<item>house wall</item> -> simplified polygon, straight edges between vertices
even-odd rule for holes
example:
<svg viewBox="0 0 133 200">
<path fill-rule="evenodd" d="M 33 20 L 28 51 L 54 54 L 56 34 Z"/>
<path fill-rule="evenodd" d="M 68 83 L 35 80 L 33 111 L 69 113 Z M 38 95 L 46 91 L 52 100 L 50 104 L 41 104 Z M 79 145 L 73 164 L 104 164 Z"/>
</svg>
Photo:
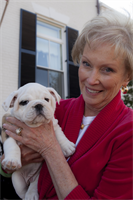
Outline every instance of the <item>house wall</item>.
<svg viewBox="0 0 133 200">
<path fill-rule="evenodd" d="M 18 74 L 19 52 L 19 38 L 20 16 L 20 10 L 21 8 L 29 11 L 35 13 L 35 10 L 32 3 L 35 3 L 45 8 L 49 9 L 53 8 L 56 12 L 66 16 L 70 18 L 69 19 L 66 25 L 78 30 L 81 31 L 85 23 L 97 15 L 96 0 L 43 0 L 39 1 L 27 0 L 10 0 L 6 11 L 2 25 L 0 28 L 0 127 L 1 125 L 1 119 L 5 112 L 2 108 L 1 104 L 6 98 L 9 94 L 18 88 Z M 0 18 L 1 16 L 5 5 L 5 1 L 1 0 L 0 3 Z"/>
</svg>

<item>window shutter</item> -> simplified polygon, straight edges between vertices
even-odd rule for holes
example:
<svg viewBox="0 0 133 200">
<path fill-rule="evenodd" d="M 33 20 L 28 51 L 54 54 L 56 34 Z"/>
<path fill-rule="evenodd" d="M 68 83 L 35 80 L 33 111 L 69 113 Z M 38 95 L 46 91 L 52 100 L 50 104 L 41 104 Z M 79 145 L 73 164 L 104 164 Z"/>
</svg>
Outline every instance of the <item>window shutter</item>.
<svg viewBox="0 0 133 200">
<path fill-rule="evenodd" d="M 78 72 L 79 66 L 75 66 L 72 60 L 71 53 L 73 46 L 78 36 L 78 31 L 69 27 L 66 27 L 66 39 L 67 55 L 67 75 L 68 81 L 67 79 L 68 83 L 68 96 L 67 98 L 77 97 L 80 96 L 80 90 L 79 85 Z"/>
<path fill-rule="evenodd" d="M 20 35 L 19 54 L 19 74 L 18 83 L 19 87 L 29 82 L 35 82 L 35 78 L 36 60 L 36 14 L 29 12 L 25 10 L 21 9 L 20 12 Z"/>
</svg>

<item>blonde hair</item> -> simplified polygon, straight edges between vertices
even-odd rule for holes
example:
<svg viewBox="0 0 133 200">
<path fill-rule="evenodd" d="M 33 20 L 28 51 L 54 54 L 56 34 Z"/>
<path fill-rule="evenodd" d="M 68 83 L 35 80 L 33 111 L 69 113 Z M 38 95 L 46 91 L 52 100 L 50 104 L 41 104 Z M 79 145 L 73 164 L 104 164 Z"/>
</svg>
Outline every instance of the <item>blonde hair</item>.
<svg viewBox="0 0 133 200">
<path fill-rule="evenodd" d="M 115 53 L 123 58 L 124 58 L 126 72 L 129 74 L 129 80 L 133 80 L 133 20 L 131 20 L 130 16 L 126 16 L 121 14 L 116 11 L 106 11 L 104 12 L 87 23 L 79 36 L 76 41 L 72 50 L 72 57 L 75 64 L 79 63 L 80 62 L 80 58 L 83 53 L 84 48 L 87 43 L 91 49 L 96 48 L 105 43 L 115 47 Z"/>
</svg>

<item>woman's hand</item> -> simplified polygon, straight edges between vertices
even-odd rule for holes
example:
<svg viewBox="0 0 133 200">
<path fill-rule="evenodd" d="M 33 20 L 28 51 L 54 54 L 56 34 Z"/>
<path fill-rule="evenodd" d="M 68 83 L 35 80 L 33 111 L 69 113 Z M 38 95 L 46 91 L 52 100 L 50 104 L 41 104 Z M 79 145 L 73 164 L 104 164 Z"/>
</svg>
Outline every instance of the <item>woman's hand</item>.
<svg viewBox="0 0 133 200">
<path fill-rule="evenodd" d="M 21 160 L 22 166 L 24 166 L 31 163 L 39 163 L 45 160 L 44 159 L 39 153 L 38 153 L 22 144 L 19 145 L 19 146 L 21 150 Z M 5 171 L 9 174 L 13 173 L 13 172 L 17 170 L 13 170 L 5 169 Z M 4 153 L 1 158 L 1 163 L 4 158 L 5 158 Z"/>
<path fill-rule="evenodd" d="M 41 125 L 41 126 L 34 128 L 29 127 L 25 124 L 17 119 L 13 117 L 8 117 L 6 120 L 11 124 L 4 124 L 3 126 L 6 130 L 6 134 L 30 148 L 35 151 L 44 156 L 50 148 L 54 149 L 54 144 L 55 146 L 57 142 L 53 127 L 53 124 L 51 120 L 50 123 Z M 18 136 L 16 133 L 16 129 L 18 128 L 22 128 L 21 135 L 22 136 Z"/>
<path fill-rule="evenodd" d="M 22 144 L 19 145 L 19 146 L 21 150 L 21 158 L 22 166 L 24 166 L 31 163 L 39 163 L 43 161 L 44 159 L 39 153 Z"/>
<path fill-rule="evenodd" d="M 40 127 L 35 128 L 31 128 L 27 126 L 26 125 L 15 118 L 11 117 L 8 117 L 7 121 L 15 125 L 6 124 L 2 126 L 6 129 L 6 133 L 13 138 L 18 141 L 42 155 L 44 158 L 48 168 L 50 174 L 59 199 L 65 199 L 65 198 L 78 184 L 77 180 L 75 179 L 74 175 L 69 166 L 64 156 L 60 146 L 56 138 L 54 130 L 52 120 L 50 123 L 41 125 Z M 15 132 L 17 128 L 22 128 L 22 136 L 18 136 Z"/>
</svg>

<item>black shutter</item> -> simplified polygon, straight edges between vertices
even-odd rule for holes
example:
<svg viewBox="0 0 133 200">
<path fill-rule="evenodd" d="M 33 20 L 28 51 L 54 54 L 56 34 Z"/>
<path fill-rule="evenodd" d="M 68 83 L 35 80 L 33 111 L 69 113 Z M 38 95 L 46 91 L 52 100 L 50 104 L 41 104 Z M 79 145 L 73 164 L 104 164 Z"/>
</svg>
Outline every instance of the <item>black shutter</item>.
<svg viewBox="0 0 133 200">
<path fill-rule="evenodd" d="M 25 10 L 21 9 L 20 12 L 20 35 L 19 54 L 19 74 L 18 83 L 19 87 L 24 85 L 29 82 L 35 82 L 35 78 L 36 60 L 36 14 L 29 12 Z"/>
<path fill-rule="evenodd" d="M 73 46 L 78 36 L 78 31 L 69 27 L 66 27 L 66 39 L 67 55 L 67 73 L 68 81 L 67 79 L 68 83 L 68 97 L 66 98 L 78 97 L 80 94 L 79 81 L 78 76 L 78 72 L 79 66 L 75 66 L 72 60 L 71 53 Z"/>
</svg>

